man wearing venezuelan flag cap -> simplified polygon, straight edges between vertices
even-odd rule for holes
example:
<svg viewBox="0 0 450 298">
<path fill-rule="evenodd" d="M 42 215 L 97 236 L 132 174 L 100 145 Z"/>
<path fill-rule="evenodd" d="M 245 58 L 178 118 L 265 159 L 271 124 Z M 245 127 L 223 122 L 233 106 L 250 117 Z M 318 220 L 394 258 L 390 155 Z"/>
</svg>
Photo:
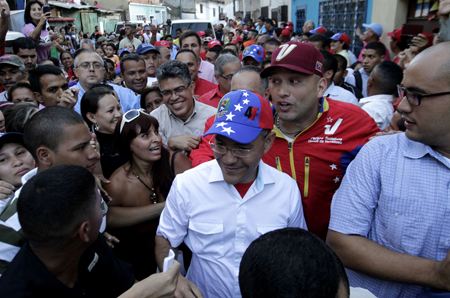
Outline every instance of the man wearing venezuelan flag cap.
<svg viewBox="0 0 450 298">
<path fill-rule="evenodd" d="M 262 156 L 271 149 L 274 139 L 272 110 L 268 101 L 260 96 L 243 89 L 226 94 L 219 103 L 214 124 L 204 135 L 215 134 L 215 143 L 211 144 L 216 159 L 205 163 L 176 177 L 166 201 L 166 206 L 161 216 L 156 238 L 156 257 L 159 267 L 171 249 L 176 249 L 184 241 L 194 254 L 186 278 L 179 276 L 176 297 L 202 297 L 202 292 L 205 297 L 241 297 L 238 279 L 241 258 L 249 244 L 261 235 L 270 231 L 287 227 L 295 227 L 306 228 L 299 190 L 294 179 L 261 161 Z"/>
</svg>

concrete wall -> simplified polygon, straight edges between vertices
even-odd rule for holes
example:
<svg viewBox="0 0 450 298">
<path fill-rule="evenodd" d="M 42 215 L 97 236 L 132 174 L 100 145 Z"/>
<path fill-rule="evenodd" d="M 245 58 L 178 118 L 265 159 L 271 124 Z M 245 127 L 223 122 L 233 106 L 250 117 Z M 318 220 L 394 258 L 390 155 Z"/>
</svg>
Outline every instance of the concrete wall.
<svg viewBox="0 0 450 298">
<path fill-rule="evenodd" d="M 219 6 L 224 8 L 224 4 L 211 1 L 197 1 L 196 6 L 196 11 L 195 15 L 196 19 L 201 20 L 209 20 L 214 24 L 218 24 L 219 22 Z M 200 5 L 202 5 L 203 9 L 203 13 L 201 13 Z M 214 15 L 213 10 L 215 10 L 215 14 Z"/>
<path fill-rule="evenodd" d="M 376 0 L 373 5 L 373 11 L 372 18 L 367 22 L 371 23 L 375 22 L 381 24 L 383 27 L 383 34 L 381 40 L 387 47 L 389 49 L 390 38 L 387 33 L 399 28 L 407 21 L 408 5 L 409 0 Z M 391 52 L 391 57 L 393 57 L 392 54 Z"/>
<path fill-rule="evenodd" d="M 227 18 L 228 17 L 230 19 L 236 19 L 234 14 L 233 7 L 233 2 L 230 0 L 228 1 L 226 1 L 224 7 L 223 12 Z"/>
<path fill-rule="evenodd" d="M 132 21 L 136 21 L 137 19 L 136 15 L 145 15 L 148 23 L 150 20 L 150 16 L 155 16 L 153 17 L 157 20 L 158 24 L 165 23 L 167 19 L 167 8 L 163 6 L 149 5 L 148 4 L 130 3 L 129 8 L 130 16 L 130 20 Z"/>
<path fill-rule="evenodd" d="M 291 20 L 294 24 L 294 31 L 297 31 L 296 14 L 297 6 L 306 5 L 306 20 L 312 20 L 318 27 L 319 13 L 319 3 L 323 1 L 328 1 L 326 0 L 292 0 L 290 7 L 290 12 Z M 399 0 L 366 0 L 367 2 L 366 21 L 369 22 L 372 18 L 372 8 L 374 3 L 383 2 L 388 3 L 392 2 L 396 2 Z M 384 4 L 379 7 L 382 8 L 381 14 L 385 14 L 389 11 Z M 262 0 L 265 1 L 271 1 L 269 0 Z"/>
</svg>

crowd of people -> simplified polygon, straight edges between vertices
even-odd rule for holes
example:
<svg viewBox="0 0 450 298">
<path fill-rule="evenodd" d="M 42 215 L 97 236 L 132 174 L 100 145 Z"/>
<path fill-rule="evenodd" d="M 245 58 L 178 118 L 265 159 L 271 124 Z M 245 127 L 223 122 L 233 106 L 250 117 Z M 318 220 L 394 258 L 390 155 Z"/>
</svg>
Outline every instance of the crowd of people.
<svg viewBox="0 0 450 298">
<path fill-rule="evenodd" d="M 448 35 L 450 0 L 440 1 L 440 29 L 434 35 L 422 32 L 403 43 L 402 27 L 386 34 L 391 38 L 389 49 L 380 41 L 384 27 L 378 23 L 365 24 L 356 34 L 364 44 L 360 54 L 350 51 L 351 38 L 343 32 L 332 32 L 307 20 L 298 35 L 292 22 L 278 23 L 260 16 L 257 21 L 237 19 L 197 32 L 183 27 L 170 34 L 166 25 L 143 24 L 138 26 L 126 21 L 119 34 L 96 31 L 86 34 L 71 24 L 61 28 L 47 27 L 49 15 L 39 0 L 26 2 L 24 36 L 15 40 L 12 54 L 5 54 L 5 35 L 10 13 L 6 0 L 0 0 L 0 257 L 0 297 L 425 297 L 450 297 L 450 234 L 445 227 L 450 209 L 447 203 L 450 167 L 449 102 L 450 48 Z M 165 260 L 174 251 L 174 265 L 163 271 Z"/>
</svg>

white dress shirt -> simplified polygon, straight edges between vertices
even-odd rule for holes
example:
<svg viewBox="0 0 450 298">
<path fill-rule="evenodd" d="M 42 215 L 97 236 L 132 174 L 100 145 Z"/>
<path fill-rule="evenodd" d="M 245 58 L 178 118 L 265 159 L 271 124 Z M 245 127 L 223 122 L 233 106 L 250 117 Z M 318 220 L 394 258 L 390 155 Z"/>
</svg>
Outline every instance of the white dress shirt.
<svg viewBox="0 0 450 298">
<path fill-rule="evenodd" d="M 325 96 L 334 100 L 338 100 L 339 101 L 353 104 L 359 106 L 358 101 L 358 100 L 354 95 L 354 94 L 349 91 L 344 89 L 344 88 L 337 86 L 332 82 L 331 84 L 325 92 L 324 95 Z"/>
<path fill-rule="evenodd" d="M 394 113 L 393 102 L 393 96 L 386 94 L 378 94 L 380 95 L 375 95 L 368 97 L 362 98 L 359 103 L 360 107 L 370 115 L 375 121 L 380 129 L 384 130 L 385 127 L 390 124 L 392 118 Z"/>
<path fill-rule="evenodd" d="M 240 263 L 243 255 L 250 243 L 261 235 L 273 230 L 289 227 L 298 227 L 306 229 L 300 193 L 296 182 L 289 176 L 267 165 L 261 161 L 256 179 L 243 198 L 240 195 L 234 186 L 226 183 L 219 165 L 216 160 L 212 160 L 180 174 L 175 178 L 166 201 L 166 205 L 161 215 L 157 234 L 169 240 L 172 247 L 177 247 L 184 241 L 193 253 L 191 264 L 186 277 L 198 287 L 205 297 L 241 297 L 238 280 Z"/>
</svg>

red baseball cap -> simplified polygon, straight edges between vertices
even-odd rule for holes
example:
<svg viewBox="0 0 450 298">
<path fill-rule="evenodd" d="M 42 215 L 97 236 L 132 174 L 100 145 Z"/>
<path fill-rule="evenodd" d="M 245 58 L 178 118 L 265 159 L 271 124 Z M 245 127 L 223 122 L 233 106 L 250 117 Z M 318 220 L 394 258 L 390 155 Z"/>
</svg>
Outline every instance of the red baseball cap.
<svg viewBox="0 0 450 298">
<path fill-rule="evenodd" d="M 157 42 L 156 41 L 155 46 L 164 46 L 169 48 L 170 50 L 170 46 L 168 42 L 164 40 L 162 40 Z"/>
<path fill-rule="evenodd" d="M 310 31 L 311 34 L 315 34 L 318 33 L 323 34 L 328 31 L 327 30 L 325 27 L 319 27 L 315 28 L 316 29 Z"/>
<path fill-rule="evenodd" d="M 210 49 L 215 46 L 221 46 L 221 42 L 220 41 L 216 39 L 211 39 L 213 40 L 210 40 L 208 44 L 208 48 Z"/>
<path fill-rule="evenodd" d="M 337 33 L 330 37 L 329 39 L 337 41 L 343 41 L 347 46 L 350 45 L 351 39 L 350 41 L 350 37 L 347 34 L 343 33 Z"/>
<path fill-rule="evenodd" d="M 286 37 L 290 37 L 290 32 L 292 32 L 288 29 L 283 29 L 285 30 L 282 30 L 281 36 Z"/>
<path fill-rule="evenodd" d="M 287 26 L 284 28 L 290 31 L 293 32 L 293 27 L 291 26 Z"/>
<path fill-rule="evenodd" d="M 388 32 L 387 35 L 394 38 L 397 42 L 401 42 L 402 28 L 395 30 L 392 32 Z"/>
<path fill-rule="evenodd" d="M 199 31 L 196 33 L 200 36 L 204 36 L 205 34 L 205 32 L 203 31 Z"/>
<path fill-rule="evenodd" d="M 286 68 L 290 70 L 311 75 L 315 74 L 323 78 L 323 57 L 320 51 L 315 48 L 312 44 L 293 41 L 290 41 L 281 45 L 273 52 L 271 60 L 271 66 L 264 69 L 259 75 L 263 78 L 268 77 L 275 68 L 279 67 Z"/>
<path fill-rule="evenodd" d="M 290 26 L 293 27 L 294 26 L 293 22 L 292 22 L 288 21 L 290 22 L 286 22 L 286 26 Z"/>
</svg>

